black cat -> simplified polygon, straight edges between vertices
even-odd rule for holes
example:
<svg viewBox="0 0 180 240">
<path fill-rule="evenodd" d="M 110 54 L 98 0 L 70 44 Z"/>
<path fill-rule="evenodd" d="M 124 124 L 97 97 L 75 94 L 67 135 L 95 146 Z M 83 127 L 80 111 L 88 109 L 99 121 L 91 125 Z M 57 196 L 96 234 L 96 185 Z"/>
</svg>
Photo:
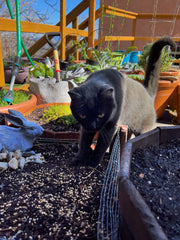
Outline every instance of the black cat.
<svg viewBox="0 0 180 240">
<path fill-rule="evenodd" d="M 169 38 L 162 38 L 154 43 L 151 48 L 146 71 L 144 86 L 136 81 L 117 71 L 112 69 L 107 69 L 96 72 L 89 76 L 84 84 L 69 91 L 69 94 L 71 98 L 71 109 L 74 116 L 80 123 L 82 127 L 81 130 L 81 135 L 79 151 L 73 160 L 74 164 L 78 164 L 82 163 L 94 166 L 98 164 L 102 159 L 116 132 L 118 124 L 128 125 L 130 133 L 134 133 L 136 136 L 152 129 L 156 120 L 156 114 L 154 108 L 154 100 L 157 91 L 160 68 L 160 62 L 161 50 L 165 45 L 169 45 L 175 48 L 175 43 Z M 96 147 L 94 151 L 90 148 L 94 136 L 97 131 L 99 131 L 99 136 Z"/>
</svg>

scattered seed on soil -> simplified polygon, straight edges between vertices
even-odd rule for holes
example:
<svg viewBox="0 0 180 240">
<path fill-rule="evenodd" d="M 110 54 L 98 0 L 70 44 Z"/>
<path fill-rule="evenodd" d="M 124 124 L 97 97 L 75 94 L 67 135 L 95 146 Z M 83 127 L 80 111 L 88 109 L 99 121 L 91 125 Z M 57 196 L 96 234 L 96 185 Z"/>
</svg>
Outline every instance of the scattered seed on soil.
<svg viewBox="0 0 180 240">
<path fill-rule="evenodd" d="M 75 153 L 76 146 L 70 144 L 65 146 L 58 144 L 38 144 L 38 141 L 32 149 L 36 152 L 41 152 L 47 162 L 42 164 L 28 163 L 23 170 L 7 170 L 0 175 L 0 238 L 6 237 L 6 239 L 37 239 L 62 239 L 66 240 L 71 239 L 96 239 L 96 232 L 100 195 L 107 163 L 106 159 L 96 169 L 84 166 L 76 167 L 71 166 L 70 160 Z"/>
<path fill-rule="evenodd" d="M 131 168 L 131 175 L 130 177 L 137 189 L 139 191 L 154 214 L 157 220 L 162 227 L 167 236 L 171 240 L 176 240 L 180 239 L 180 139 L 177 139 L 166 144 L 160 145 L 160 148 L 149 146 L 148 148 L 136 150 L 133 154 Z"/>
</svg>

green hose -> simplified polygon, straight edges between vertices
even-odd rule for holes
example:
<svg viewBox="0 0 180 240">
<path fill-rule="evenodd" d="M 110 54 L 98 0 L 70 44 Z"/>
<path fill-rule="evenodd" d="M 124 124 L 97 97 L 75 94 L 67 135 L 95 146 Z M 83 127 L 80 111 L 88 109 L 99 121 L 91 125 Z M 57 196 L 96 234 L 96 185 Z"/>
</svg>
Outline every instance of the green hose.
<svg viewBox="0 0 180 240">
<path fill-rule="evenodd" d="M 12 73 L 10 85 L 8 92 L 5 95 L 1 100 L 10 104 L 12 104 L 13 100 L 13 88 L 15 81 L 16 78 L 19 72 L 21 57 L 22 52 L 21 47 L 21 28 L 20 17 L 20 13 L 19 0 L 16 0 L 16 19 L 17 37 L 17 52 L 14 65 L 12 71 Z"/>
<path fill-rule="evenodd" d="M 25 53 L 26 53 L 27 56 L 32 65 L 32 66 L 36 66 L 35 65 L 30 56 L 26 48 L 22 39 L 21 37 L 21 41 L 20 41 Z M 15 19 L 13 14 L 11 6 L 9 0 L 6 0 L 6 2 L 10 15 L 12 19 Z M 20 17 L 20 12 L 19 15 Z M 17 4 L 16 5 L 17 7 Z"/>
</svg>

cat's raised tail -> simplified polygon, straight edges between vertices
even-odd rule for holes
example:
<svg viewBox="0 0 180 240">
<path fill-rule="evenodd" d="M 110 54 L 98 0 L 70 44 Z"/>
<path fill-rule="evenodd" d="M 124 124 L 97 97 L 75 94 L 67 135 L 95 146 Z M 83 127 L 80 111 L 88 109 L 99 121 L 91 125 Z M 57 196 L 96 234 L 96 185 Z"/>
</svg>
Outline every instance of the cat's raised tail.
<svg viewBox="0 0 180 240">
<path fill-rule="evenodd" d="M 164 46 L 168 45 L 172 47 L 172 48 L 176 48 L 176 44 L 175 43 L 171 38 L 167 37 L 164 37 L 154 42 L 151 48 L 147 64 L 145 78 L 144 85 L 148 92 L 150 96 L 155 98 L 158 86 L 158 82 L 160 70 L 161 58 L 161 51 Z"/>
</svg>

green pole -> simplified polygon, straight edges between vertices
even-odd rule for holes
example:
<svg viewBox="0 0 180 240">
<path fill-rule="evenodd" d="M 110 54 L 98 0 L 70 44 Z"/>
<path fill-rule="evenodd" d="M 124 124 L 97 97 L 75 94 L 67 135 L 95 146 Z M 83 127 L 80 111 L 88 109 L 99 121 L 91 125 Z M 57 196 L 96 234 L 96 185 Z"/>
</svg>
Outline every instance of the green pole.
<svg viewBox="0 0 180 240">
<path fill-rule="evenodd" d="M 20 13 L 19 0 L 16 0 L 16 18 L 17 22 L 16 20 L 17 35 L 17 56 L 20 57 L 21 57 L 22 53 L 21 44 L 21 26 L 20 17 Z"/>
<path fill-rule="evenodd" d="M 32 65 L 35 66 L 35 65 L 30 56 L 26 48 L 22 39 L 22 37 L 20 41 L 25 53 L 26 53 L 27 56 Z M 6 2 L 10 15 L 12 19 L 15 19 L 13 14 L 11 6 L 9 0 L 6 0 Z M 19 17 L 20 15 L 20 9 L 19 11 Z M 17 8 L 17 3 L 16 6 Z"/>
</svg>

